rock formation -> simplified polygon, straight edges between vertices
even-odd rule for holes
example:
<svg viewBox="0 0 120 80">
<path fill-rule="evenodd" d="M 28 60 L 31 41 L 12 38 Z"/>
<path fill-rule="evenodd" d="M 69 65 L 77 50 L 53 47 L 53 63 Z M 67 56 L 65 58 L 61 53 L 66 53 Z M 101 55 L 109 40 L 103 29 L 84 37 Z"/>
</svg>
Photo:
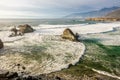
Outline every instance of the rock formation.
<svg viewBox="0 0 120 80">
<path fill-rule="evenodd" d="M 120 18 L 111 18 L 103 17 L 100 17 L 96 18 L 88 18 L 85 20 L 92 21 L 120 21 Z"/>
<path fill-rule="evenodd" d="M 24 25 L 20 25 L 19 24 L 18 29 L 15 27 L 10 30 L 10 31 L 13 33 L 9 35 L 9 37 L 20 36 L 21 36 L 25 33 L 33 32 L 34 30 L 30 25 L 26 24 Z"/>
<path fill-rule="evenodd" d="M 67 39 L 73 41 L 77 41 L 77 37 L 76 36 L 72 31 L 73 30 L 71 30 L 68 28 L 64 30 L 62 35 L 60 36 L 64 39 Z"/>
<path fill-rule="evenodd" d="M 19 30 L 19 33 L 27 33 L 35 31 L 34 30 L 30 25 L 26 24 L 24 25 L 20 25 L 18 26 Z"/>
<path fill-rule="evenodd" d="M 4 47 L 3 43 L 0 38 L 0 49 Z"/>
<path fill-rule="evenodd" d="M 0 70 L 0 80 L 66 80 L 61 78 L 62 77 L 55 76 L 51 76 L 44 74 L 39 75 L 35 76 L 27 75 L 23 73 L 21 71 L 21 73 L 13 72 L 6 71 L 2 70 Z M 22 73 L 22 75 L 20 74 Z"/>
<path fill-rule="evenodd" d="M 18 30 L 17 31 L 16 27 L 15 27 L 10 30 L 12 33 L 12 34 L 8 36 L 10 37 L 17 36 Z"/>
</svg>

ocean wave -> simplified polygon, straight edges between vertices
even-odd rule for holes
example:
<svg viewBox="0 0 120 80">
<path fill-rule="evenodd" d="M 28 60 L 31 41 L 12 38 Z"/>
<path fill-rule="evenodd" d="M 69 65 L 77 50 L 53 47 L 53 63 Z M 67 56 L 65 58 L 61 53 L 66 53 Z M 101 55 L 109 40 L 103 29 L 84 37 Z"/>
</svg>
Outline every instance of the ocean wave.
<svg viewBox="0 0 120 80">
<path fill-rule="evenodd" d="M 0 69 L 18 72 L 20 71 L 16 68 L 18 67 L 13 68 L 14 64 L 20 64 L 25 66 L 26 68 L 26 72 L 29 72 L 29 74 L 39 74 L 48 73 L 60 70 L 69 66 L 69 64 L 74 64 L 79 61 L 79 59 L 84 53 L 85 48 L 84 44 L 83 44 L 79 42 L 65 41 L 61 40 L 60 36 L 50 36 L 48 35 L 44 36 L 36 35 L 36 37 L 34 36 L 28 36 L 31 38 L 26 38 L 19 41 L 14 41 L 14 43 L 5 43 L 5 52 L 3 51 L 1 52 L 5 55 L 1 56 L 0 57 Z M 27 64 L 28 63 L 30 64 Z"/>
</svg>

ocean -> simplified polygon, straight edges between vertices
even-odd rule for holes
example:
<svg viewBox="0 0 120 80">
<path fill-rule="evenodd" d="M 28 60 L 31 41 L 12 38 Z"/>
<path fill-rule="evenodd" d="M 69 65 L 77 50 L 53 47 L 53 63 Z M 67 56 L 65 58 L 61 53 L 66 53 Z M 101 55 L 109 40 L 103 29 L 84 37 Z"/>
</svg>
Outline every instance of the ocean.
<svg viewBox="0 0 120 80">
<path fill-rule="evenodd" d="M 97 22 L 91 21 L 86 21 L 82 19 L 63 19 L 59 18 L 61 19 L 0 19 L 0 27 L 4 27 L 15 26 L 23 24 L 28 24 L 32 26 L 45 25 L 68 25 L 81 24 L 94 24 Z"/>
<path fill-rule="evenodd" d="M 87 21 L 78 19 L 28 19 L 30 20 L 24 19 L 1 19 L 0 22 L 0 38 L 4 44 L 4 48 L 0 51 L 0 54 L 3 54 L 0 57 L 0 69 L 3 70 L 8 70 L 12 72 L 15 71 L 15 72 L 19 72 L 16 67 L 14 68 L 13 69 L 14 64 L 20 64 L 26 67 L 26 68 L 25 72 L 29 72 L 29 74 L 40 74 L 49 73 L 53 72 L 58 71 L 64 68 L 68 68 L 69 64 L 73 64 L 77 63 L 82 55 L 84 54 L 85 48 L 84 44 L 80 42 L 74 42 L 66 40 L 62 40 L 60 35 L 64 33 L 63 32 L 66 28 L 70 28 L 74 33 L 76 33 L 80 34 L 80 38 L 84 40 L 86 36 L 90 34 L 99 33 L 103 32 L 112 31 L 114 27 L 119 27 L 120 23 L 99 23 L 91 21 Z M 26 33 L 22 36 L 17 35 L 19 36 L 9 37 L 9 36 L 11 33 L 10 29 L 14 26 L 22 25 L 23 24 L 27 24 L 31 25 L 34 30 L 35 28 L 35 31 L 31 33 Z M 100 39 L 103 37 L 104 40 L 112 40 L 112 42 L 109 42 L 113 44 L 113 41 L 117 42 L 118 38 L 118 36 L 114 39 L 115 38 L 110 36 L 104 37 L 102 34 L 100 37 L 96 34 L 99 38 L 95 38 L 97 37 L 94 35 L 92 35 L 96 37 L 90 38 L 88 37 L 87 39 Z"/>
</svg>

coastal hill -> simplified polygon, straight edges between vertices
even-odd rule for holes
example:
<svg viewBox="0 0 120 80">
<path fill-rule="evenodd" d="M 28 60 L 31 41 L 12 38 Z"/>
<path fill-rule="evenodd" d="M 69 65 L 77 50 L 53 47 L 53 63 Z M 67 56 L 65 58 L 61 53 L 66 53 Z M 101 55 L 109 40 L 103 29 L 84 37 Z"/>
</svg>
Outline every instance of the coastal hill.
<svg viewBox="0 0 120 80">
<path fill-rule="evenodd" d="M 120 9 L 118 9 L 116 10 L 111 12 L 102 17 L 91 18 L 87 18 L 86 20 L 93 21 L 120 21 Z"/>
<path fill-rule="evenodd" d="M 100 17 L 106 15 L 111 12 L 120 8 L 120 7 L 114 6 L 113 7 L 107 8 L 101 8 L 103 9 L 93 11 L 81 13 L 75 13 L 65 16 L 67 18 L 87 18 L 96 17 Z"/>
<path fill-rule="evenodd" d="M 111 12 L 106 15 L 105 16 L 105 17 L 110 18 L 120 18 L 120 9 L 118 9 L 116 10 Z"/>
</svg>

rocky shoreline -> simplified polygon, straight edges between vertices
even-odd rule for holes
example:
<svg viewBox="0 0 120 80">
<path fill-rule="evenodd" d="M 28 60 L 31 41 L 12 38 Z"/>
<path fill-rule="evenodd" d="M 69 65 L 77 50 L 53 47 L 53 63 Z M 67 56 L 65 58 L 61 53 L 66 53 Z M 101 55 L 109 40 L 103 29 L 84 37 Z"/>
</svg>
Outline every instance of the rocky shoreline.
<svg viewBox="0 0 120 80">
<path fill-rule="evenodd" d="M 0 70 L 0 80 L 118 80 L 120 79 L 116 79 L 112 77 L 101 74 L 98 73 L 92 70 L 89 71 L 91 71 L 90 74 L 88 70 L 90 69 L 86 69 L 85 71 L 82 72 L 78 70 L 80 69 L 76 69 L 75 72 L 78 74 L 82 74 L 84 75 L 75 76 L 77 75 L 72 75 L 68 73 L 63 72 L 63 70 L 59 71 L 53 71 L 52 73 L 44 74 L 45 73 L 41 74 L 35 74 L 37 75 L 28 74 L 22 71 L 17 72 L 13 69 L 12 71 L 8 71 Z M 55 42 L 59 40 L 58 39 L 56 36 L 57 39 L 48 37 L 46 37 L 45 40 L 51 39 L 50 40 L 50 41 L 53 40 L 51 41 L 55 40 Z M 83 68 L 79 67 L 79 68 L 83 69 L 86 68 L 85 64 Z M 3 59 L 2 57 L 3 61 L 5 61 L 4 57 Z M 52 68 L 55 69 L 55 68 L 56 67 Z M 55 47 L 57 46 L 52 46 Z M 19 54 L 18 56 L 20 57 Z M 19 62 L 18 60 L 17 63 Z M 79 48 L 78 50 L 80 50 Z M 15 61 L 14 59 L 13 61 Z M 12 58 L 13 60 L 13 57 Z M 10 64 L 11 66 L 11 63 Z M 27 69 L 27 66 L 26 67 Z M 13 71 L 15 72 L 12 72 Z"/>
<path fill-rule="evenodd" d="M 13 72 L 6 71 L 0 70 L 0 80 L 65 80 L 57 76 L 49 76 L 46 74 L 42 74 L 38 76 L 34 76 L 26 75 L 22 72 L 21 73 Z"/>
<path fill-rule="evenodd" d="M 13 72 L 6 71 L 2 70 L 0 70 L 0 80 L 119 80 L 119 79 L 108 76 L 101 74 L 100 74 L 96 72 L 92 71 L 92 74 L 86 74 L 78 76 L 74 76 L 69 74 L 63 73 L 62 71 L 54 72 L 47 74 L 33 75 L 27 75 L 22 72 L 21 73 Z"/>
<path fill-rule="evenodd" d="M 120 18 L 111 18 L 103 17 L 100 17 L 96 18 L 89 18 L 85 19 L 88 21 L 120 21 Z"/>
</svg>

